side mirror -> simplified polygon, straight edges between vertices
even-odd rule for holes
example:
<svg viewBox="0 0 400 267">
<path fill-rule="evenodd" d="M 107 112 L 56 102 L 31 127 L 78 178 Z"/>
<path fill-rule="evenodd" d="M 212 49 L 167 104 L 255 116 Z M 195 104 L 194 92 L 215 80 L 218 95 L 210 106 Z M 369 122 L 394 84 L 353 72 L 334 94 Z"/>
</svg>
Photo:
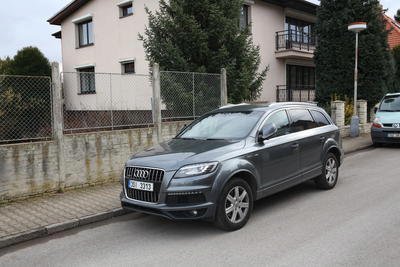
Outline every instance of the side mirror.
<svg viewBox="0 0 400 267">
<path fill-rule="evenodd" d="M 277 130 L 277 129 L 276 125 L 272 123 L 273 124 L 269 124 L 263 127 L 259 133 L 258 138 L 258 142 L 260 142 L 260 143 L 269 138 L 275 134 L 276 134 Z"/>
<path fill-rule="evenodd" d="M 378 109 L 378 107 L 374 107 L 374 113 L 377 113 Z"/>
</svg>

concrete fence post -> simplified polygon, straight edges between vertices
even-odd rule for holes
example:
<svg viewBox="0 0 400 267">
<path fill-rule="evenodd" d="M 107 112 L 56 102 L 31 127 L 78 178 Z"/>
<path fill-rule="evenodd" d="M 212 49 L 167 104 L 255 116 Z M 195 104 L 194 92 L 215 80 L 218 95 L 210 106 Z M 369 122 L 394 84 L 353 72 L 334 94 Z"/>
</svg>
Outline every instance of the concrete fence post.
<svg viewBox="0 0 400 267">
<path fill-rule="evenodd" d="M 365 100 L 357 100 L 357 113 L 359 117 L 360 123 L 361 124 L 366 124 L 367 122 L 367 101 Z"/>
<path fill-rule="evenodd" d="M 160 84 L 160 72 L 159 65 L 160 64 L 156 63 L 153 66 L 153 84 L 152 82 L 153 88 L 153 101 L 152 106 L 153 120 L 156 131 L 157 139 L 158 143 L 162 140 L 162 136 L 161 124 L 162 120 L 161 115 L 161 96 L 160 89 L 161 91 Z"/>
<path fill-rule="evenodd" d="M 345 125 L 345 103 L 346 102 L 337 100 L 332 102 L 331 103 L 331 116 L 335 124 L 340 128 L 344 127 Z"/>
<path fill-rule="evenodd" d="M 52 72 L 52 92 L 53 114 L 53 136 L 57 144 L 58 163 L 59 183 L 59 190 L 63 191 L 65 187 L 65 162 L 64 145 L 63 122 L 63 105 L 62 90 L 60 74 L 59 69 L 59 65 L 56 61 L 51 64 Z"/>
<path fill-rule="evenodd" d="M 227 77 L 226 70 L 227 69 L 223 68 L 221 70 L 221 94 L 221 106 L 223 106 L 227 105 L 228 101 L 227 86 Z"/>
</svg>

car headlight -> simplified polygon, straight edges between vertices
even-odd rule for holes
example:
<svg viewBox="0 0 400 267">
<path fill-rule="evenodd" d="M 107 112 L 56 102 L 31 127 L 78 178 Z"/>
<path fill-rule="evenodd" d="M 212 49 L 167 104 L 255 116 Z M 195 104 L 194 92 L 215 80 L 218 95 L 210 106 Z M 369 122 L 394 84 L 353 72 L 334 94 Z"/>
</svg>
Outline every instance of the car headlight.
<svg viewBox="0 0 400 267">
<path fill-rule="evenodd" d="M 176 178 L 180 178 L 206 174 L 211 173 L 217 168 L 218 164 L 218 162 L 211 162 L 209 163 L 205 163 L 189 165 L 183 167 L 178 170 L 174 177 Z"/>
<path fill-rule="evenodd" d="M 372 125 L 373 128 L 382 128 L 383 126 L 382 122 L 380 121 L 379 117 L 376 117 L 373 122 Z"/>
</svg>

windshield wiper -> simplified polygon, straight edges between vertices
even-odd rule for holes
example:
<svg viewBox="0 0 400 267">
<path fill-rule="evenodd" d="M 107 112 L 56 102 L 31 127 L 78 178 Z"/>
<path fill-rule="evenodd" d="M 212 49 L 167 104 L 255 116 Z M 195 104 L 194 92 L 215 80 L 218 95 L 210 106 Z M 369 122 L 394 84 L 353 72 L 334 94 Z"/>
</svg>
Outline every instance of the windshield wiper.
<svg viewBox="0 0 400 267">
<path fill-rule="evenodd" d="M 396 112 L 399 110 L 379 110 L 379 112 Z"/>
<path fill-rule="evenodd" d="M 202 140 L 226 140 L 228 139 L 218 138 L 207 138 L 205 139 Z"/>
</svg>

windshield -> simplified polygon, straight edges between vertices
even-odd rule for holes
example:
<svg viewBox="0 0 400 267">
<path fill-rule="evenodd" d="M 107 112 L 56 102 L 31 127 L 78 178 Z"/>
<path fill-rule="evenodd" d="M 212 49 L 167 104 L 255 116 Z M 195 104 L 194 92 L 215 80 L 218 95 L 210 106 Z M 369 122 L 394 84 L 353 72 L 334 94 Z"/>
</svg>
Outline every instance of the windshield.
<svg viewBox="0 0 400 267">
<path fill-rule="evenodd" d="M 400 95 L 395 95 L 393 96 L 386 96 L 382 102 L 380 106 L 379 111 L 384 112 L 393 112 L 400 111 Z"/>
<path fill-rule="evenodd" d="M 220 139 L 228 140 L 235 139 L 242 139 L 247 136 L 254 127 L 263 114 L 263 112 L 257 111 L 251 111 L 247 112 L 226 112 L 214 113 L 202 118 L 198 121 L 196 121 L 181 133 L 177 138 L 188 139 L 201 139 L 205 140 Z"/>
</svg>

